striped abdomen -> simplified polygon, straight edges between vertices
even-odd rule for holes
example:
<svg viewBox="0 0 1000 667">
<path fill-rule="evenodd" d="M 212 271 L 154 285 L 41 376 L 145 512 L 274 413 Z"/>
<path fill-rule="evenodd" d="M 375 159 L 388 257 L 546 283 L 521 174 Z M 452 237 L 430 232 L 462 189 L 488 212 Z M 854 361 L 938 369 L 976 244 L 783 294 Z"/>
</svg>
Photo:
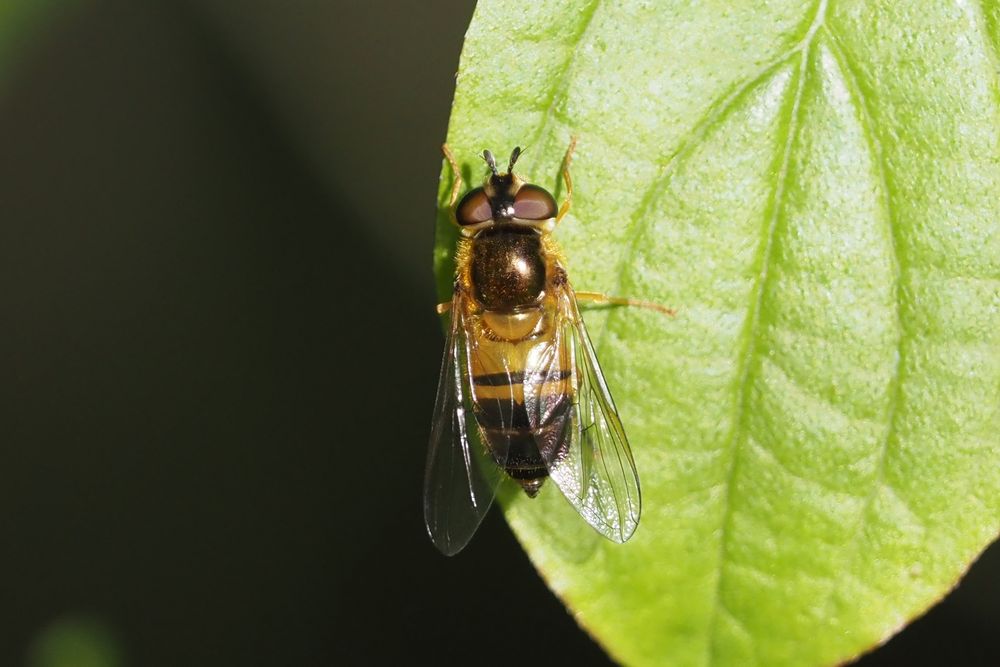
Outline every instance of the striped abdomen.
<svg viewBox="0 0 1000 667">
<path fill-rule="evenodd" d="M 540 307 L 516 314 L 483 313 L 481 322 L 486 334 L 479 341 L 472 371 L 475 415 L 493 456 L 511 477 L 519 482 L 529 495 L 534 496 L 548 474 L 546 464 L 559 460 L 563 456 L 572 400 L 569 364 L 555 342 L 551 324 L 553 318 Z"/>
</svg>

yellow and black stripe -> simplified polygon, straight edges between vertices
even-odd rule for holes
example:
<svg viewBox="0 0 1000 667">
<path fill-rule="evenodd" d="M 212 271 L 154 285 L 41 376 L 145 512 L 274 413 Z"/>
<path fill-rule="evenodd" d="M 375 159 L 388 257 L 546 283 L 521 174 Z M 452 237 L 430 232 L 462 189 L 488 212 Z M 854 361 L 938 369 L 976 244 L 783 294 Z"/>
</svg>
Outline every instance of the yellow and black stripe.
<svg viewBox="0 0 1000 667">
<path fill-rule="evenodd" d="M 548 475 L 548 466 L 562 458 L 566 447 L 572 401 L 569 368 L 539 372 L 512 369 L 496 370 L 483 364 L 473 376 L 474 410 L 475 416 L 493 457 L 509 476 L 518 481 L 529 495 L 534 496 Z M 533 340 L 514 344 L 498 341 L 479 344 L 505 348 L 505 361 L 509 364 L 512 358 L 529 358 L 533 347 L 552 344 L 549 340 Z M 530 388 L 527 395 L 537 397 L 538 405 L 531 404 L 531 410 L 538 414 L 534 419 L 529 416 L 525 398 L 525 383 Z M 514 347 L 522 354 L 509 354 Z M 497 358 L 487 353 L 480 358 Z"/>
</svg>

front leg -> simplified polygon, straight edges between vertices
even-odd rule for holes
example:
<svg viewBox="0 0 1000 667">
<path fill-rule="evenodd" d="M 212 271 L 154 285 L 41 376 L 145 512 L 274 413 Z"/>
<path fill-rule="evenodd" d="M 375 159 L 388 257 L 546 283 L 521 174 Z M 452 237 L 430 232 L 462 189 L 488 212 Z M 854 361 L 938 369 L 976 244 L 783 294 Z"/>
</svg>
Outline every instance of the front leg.
<svg viewBox="0 0 1000 667">
<path fill-rule="evenodd" d="M 451 168 L 453 175 L 453 182 L 448 204 L 449 213 L 453 223 L 457 225 L 457 221 L 455 217 L 455 207 L 463 182 L 460 170 L 456 161 L 447 144 L 442 144 L 442 151 Z"/>
<path fill-rule="evenodd" d="M 572 136 L 568 147 L 564 157 L 563 164 L 562 174 L 566 187 L 566 195 L 556 217 L 556 223 L 557 225 L 569 211 L 571 207 L 573 187 L 570 172 L 570 168 L 577 141 L 577 136 Z"/>
</svg>

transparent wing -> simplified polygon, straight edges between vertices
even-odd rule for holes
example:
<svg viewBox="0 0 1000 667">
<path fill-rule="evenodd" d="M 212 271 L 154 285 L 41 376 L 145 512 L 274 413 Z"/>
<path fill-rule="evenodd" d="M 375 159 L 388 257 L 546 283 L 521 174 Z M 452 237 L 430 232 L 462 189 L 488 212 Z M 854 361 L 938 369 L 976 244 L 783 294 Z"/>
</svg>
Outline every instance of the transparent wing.
<svg viewBox="0 0 1000 667">
<path fill-rule="evenodd" d="M 641 511 L 639 480 L 627 439 L 570 287 L 566 284 L 557 295 L 558 307 L 553 344 L 536 358 L 537 365 L 530 370 L 531 376 L 543 378 L 565 377 L 568 384 L 569 403 L 564 406 L 539 389 L 526 387 L 526 400 L 529 420 L 540 435 L 539 447 L 552 480 L 582 517 L 601 534 L 614 542 L 623 543 L 632 535 L 638 523 Z"/>
<path fill-rule="evenodd" d="M 473 344 L 466 331 L 464 299 L 457 291 L 451 309 L 452 322 L 445 349 L 433 417 L 424 484 L 424 511 L 427 530 L 434 544 L 446 555 L 455 555 L 468 543 L 491 505 L 498 486 L 503 476 L 496 462 L 491 458 L 484 445 L 481 433 L 473 413 L 473 399 L 470 380 L 470 358 L 473 353 Z"/>
</svg>

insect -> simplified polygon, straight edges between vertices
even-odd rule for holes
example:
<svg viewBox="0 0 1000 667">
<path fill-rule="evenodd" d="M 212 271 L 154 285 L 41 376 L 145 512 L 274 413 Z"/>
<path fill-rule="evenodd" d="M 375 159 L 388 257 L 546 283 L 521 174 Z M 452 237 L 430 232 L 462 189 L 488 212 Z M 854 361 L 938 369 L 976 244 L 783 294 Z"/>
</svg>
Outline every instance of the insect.
<svg viewBox="0 0 1000 667">
<path fill-rule="evenodd" d="M 437 306 L 440 313 L 450 312 L 451 317 L 433 417 L 424 488 L 425 521 L 430 538 L 443 553 L 453 556 L 467 544 L 490 506 L 503 478 L 513 478 L 530 498 L 550 478 L 585 521 L 603 535 L 618 544 L 628 540 L 638 525 L 641 510 L 640 485 L 629 444 L 578 308 L 578 298 L 609 304 L 641 305 L 674 314 L 660 305 L 588 292 L 573 292 L 560 251 L 549 235 L 570 209 L 573 188 L 569 170 L 576 139 L 572 140 L 562 166 L 567 195 L 559 208 L 549 191 L 520 179 L 512 170 L 523 151 L 514 148 L 505 174 L 498 170 L 494 156 L 487 150 L 481 155 L 490 170 L 483 184 L 457 199 L 463 182 L 456 162 L 446 145 L 442 149 L 455 174 L 449 205 L 461 235 L 456 252 L 456 272 L 452 301 Z"/>
</svg>

